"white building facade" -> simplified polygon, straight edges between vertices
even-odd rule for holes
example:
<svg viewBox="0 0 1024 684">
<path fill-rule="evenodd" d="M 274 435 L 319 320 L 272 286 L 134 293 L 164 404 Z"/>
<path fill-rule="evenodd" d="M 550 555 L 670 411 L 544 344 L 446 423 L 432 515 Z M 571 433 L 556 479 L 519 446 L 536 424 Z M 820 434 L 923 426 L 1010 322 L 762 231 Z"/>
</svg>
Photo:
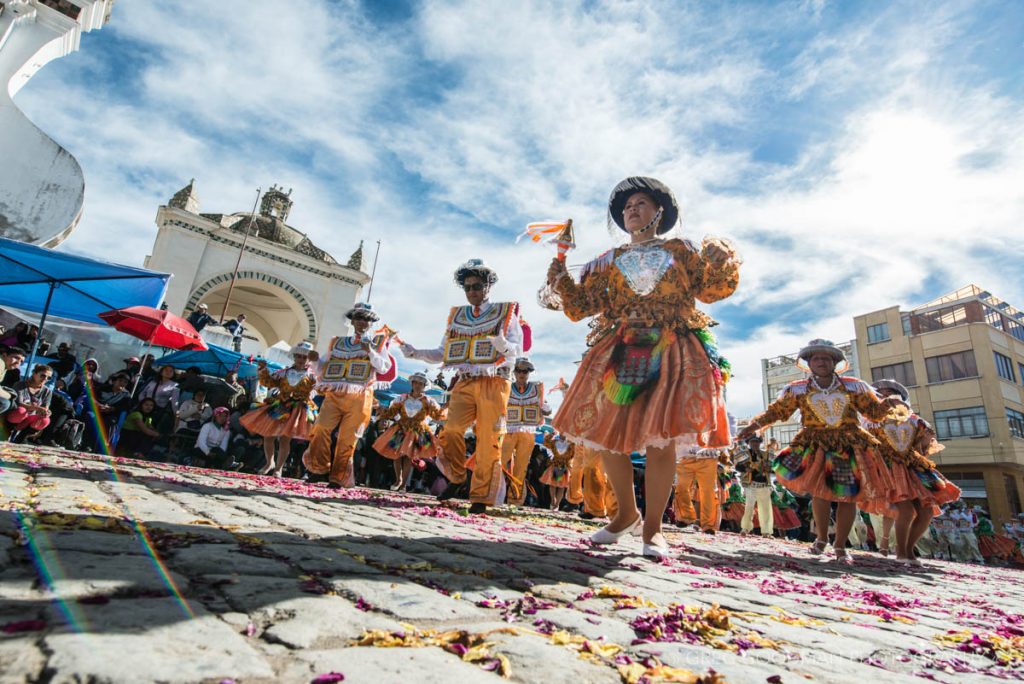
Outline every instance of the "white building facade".
<svg viewBox="0 0 1024 684">
<path fill-rule="evenodd" d="M 224 311 L 224 322 L 243 312 L 246 316 L 246 336 L 241 349 L 246 354 L 264 353 L 269 346 L 308 341 L 316 345 L 350 329 L 345 315 L 371 278 L 362 271 L 362 243 L 344 266 L 314 244 L 305 234 L 285 223 L 292 205 L 290 194 L 274 186 L 262 196 L 258 213 L 200 214 L 193 180 L 157 212 L 158 233 L 151 255 L 146 258 L 146 268 L 172 273 L 166 301 L 170 311 L 186 316 L 203 302 L 212 316 L 219 320 Z M 237 262 L 239 271 L 232 287 L 231 283 Z M 223 311 L 230 289 L 230 303 Z M 210 340 L 222 345 L 223 338 Z M 204 332 L 216 334 L 216 328 Z"/>
<path fill-rule="evenodd" d="M 44 64 L 78 50 L 82 33 L 101 28 L 108 19 L 114 0 L 0 0 L 0 86 L 0 127 L 0 236 L 49 247 L 55 246 L 67 238 L 80 220 L 84 201 L 85 181 L 81 167 L 72 155 L 33 124 L 15 105 L 12 98 Z"/>
</svg>

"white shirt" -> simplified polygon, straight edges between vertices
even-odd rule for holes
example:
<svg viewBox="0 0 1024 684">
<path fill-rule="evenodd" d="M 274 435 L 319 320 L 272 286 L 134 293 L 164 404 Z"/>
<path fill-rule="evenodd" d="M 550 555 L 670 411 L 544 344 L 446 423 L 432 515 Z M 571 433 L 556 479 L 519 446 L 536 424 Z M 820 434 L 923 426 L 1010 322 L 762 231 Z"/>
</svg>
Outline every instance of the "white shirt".
<svg viewBox="0 0 1024 684">
<path fill-rule="evenodd" d="M 227 423 L 223 427 L 216 425 L 215 421 L 211 420 L 203 425 L 197 439 L 196 446 L 204 455 L 208 455 L 211 449 L 217 447 L 225 451 L 227 450 L 230 434 L 230 428 Z"/>
</svg>

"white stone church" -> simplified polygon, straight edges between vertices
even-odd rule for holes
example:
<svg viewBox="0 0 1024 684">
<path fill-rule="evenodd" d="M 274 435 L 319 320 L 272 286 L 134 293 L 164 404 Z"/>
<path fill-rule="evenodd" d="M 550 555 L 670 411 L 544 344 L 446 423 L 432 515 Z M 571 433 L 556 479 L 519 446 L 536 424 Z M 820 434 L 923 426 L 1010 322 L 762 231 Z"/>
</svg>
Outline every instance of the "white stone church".
<svg viewBox="0 0 1024 684">
<path fill-rule="evenodd" d="M 240 212 L 229 214 L 200 213 L 194 179 L 157 210 L 156 223 L 159 231 L 151 255 L 146 258 L 146 268 L 173 274 L 165 301 L 172 312 L 187 316 L 202 302 L 214 318 L 219 320 L 244 240 L 244 250 L 224 321 L 244 312 L 248 338 L 242 342 L 243 353 L 262 353 L 272 345 L 289 346 L 305 339 L 318 347 L 332 336 L 348 331 L 348 322 L 344 316 L 370 278 L 363 270 L 362 242 L 344 266 L 314 244 L 307 235 L 286 223 L 292 204 L 290 193 L 274 186 L 262 196 L 258 213 Z"/>
</svg>

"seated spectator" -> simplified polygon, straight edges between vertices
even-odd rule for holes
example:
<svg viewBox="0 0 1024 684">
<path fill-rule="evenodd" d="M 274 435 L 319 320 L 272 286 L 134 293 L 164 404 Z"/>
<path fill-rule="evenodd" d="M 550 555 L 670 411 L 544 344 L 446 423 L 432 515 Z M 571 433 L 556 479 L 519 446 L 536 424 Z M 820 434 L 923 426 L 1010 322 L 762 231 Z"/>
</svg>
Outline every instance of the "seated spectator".
<svg viewBox="0 0 1024 684">
<path fill-rule="evenodd" d="M 53 387 L 50 405 L 50 423 L 38 438 L 40 443 L 47 446 L 77 450 L 80 446 L 84 424 L 76 418 L 77 413 L 74 400 L 66 391 L 66 387 L 63 379 L 57 379 Z"/>
<path fill-rule="evenodd" d="M 141 358 L 141 366 L 139 370 L 140 379 L 139 384 L 143 386 L 151 381 L 155 380 L 159 374 L 159 368 L 154 365 L 155 357 L 151 354 L 144 354 Z"/>
<path fill-rule="evenodd" d="M 13 329 L 6 331 L 0 338 L 0 346 L 7 347 L 15 347 L 20 346 L 21 339 L 27 332 L 28 328 L 28 324 L 24 322 L 17 322 Z"/>
<path fill-rule="evenodd" d="M 0 358 L 2 358 L 5 370 L 0 377 L 0 385 L 8 388 L 12 388 L 21 380 L 21 372 L 20 368 L 29 354 L 24 348 L 18 347 L 6 347 L 0 354 Z"/>
<path fill-rule="evenodd" d="M 141 360 L 137 357 L 133 356 L 123 359 L 125 367 L 118 372 L 127 375 L 129 378 L 129 391 L 141 369 Z"/>
<path fill-rule="evenodd" d="M 228 453 L 231 431 L 228 421 L 231 413 L 224 407 L 219 407 L 213 411 L 213 418 L 204 424 L 201 429 L 191 456 L 191 465 L 236 470 L 242 466 L 241 462 L 236 462 Z"/>
<path fill-rule="evenodd" d="M 196 392 L 205 388 L 205 381 L 201 374 L 201 369 L 195 365 L 186 369 L 182 377 L 178 381 L 180 392 L 180 396 L 183 401 L 192 397 Z"/>
<path fill-rule="evenodd" d="M 74 380 L 76 375 L 80 373 L 81 369 L 69 344 L 65 342 L 58 344 L 57 355 L 57 359 L 48 363 L 49 366 L 53 368 L 57 379 L 64 380 L 66 386 L 70 385 Z"/>
<path fill-rule="evenodd" d="M 140 458 L 148 458 L 153 451 L 157 440 L 161 435 L 154 425 L 154 421 L 156 404 L 152 398 L 147 398 L 140 401 L 135 410 L 128 415 L 123 423 L 117 448 L 117 455 Z"/>
<path fill-rule="evenodd" d="M 250 433 L 240 422 L 240 418 L 250 410 L 250 406 L 245 396 L 241 395 L 235 398 L 233 403 L 229 421 L 232 434 L 229 446 L 229 452 L 233 460 L 242 463 L 244 472 L 256 472 L 261 469 L 265 462 L 265 455 L 263 449 L 263 440 L 262 436 Z"/>
<path fill-rule="evenodd" d="M 0 380 L 5 380 L 9 370 L 18 370 L 25 359 L 25 353 L 17 347 L 5 347 L 0 353 Z M 13 389 L 13 385 L 17 382 L 20 377 L 9 384 L 0 381 L 0 417 L 16 405 L 16 393 Z"/>
<path fill-rule="evenodd" d="M 145 386 L 139 394 L 139 400 L 147 398 L 153 399 L 155 404 L 154 419 L 154 427 L 164 436 L 171 434 L 174 430 L 179 405 L 180 390 L 175 378 L 175 369 L 170 366 L 163 366 L 159 371 L 159 375 L 149 382 Z"/>
<path fill-rule="evenodd" d="M 130 407 L 131 401 L 129 382 L 129 376 L 119 372 L 110 377 L 108 387 L 99 390 L 96 399 L 96 408 L 99 420 L 103 426 L 105 438 L 109 439 L 121 416 Z M 90 419 L 92 415 L 92 407 L 87 404 L 82 413 L 82 419 L 86 426 L 84 442 L 91 449 L 94 445 L 99 448 L 95 451 L 109 453 L 109 444 L 100 445 L 94 422 Z"/>
<path fill-rule="evenodd" d="M 79 402 L 84 399 L 88 402 L 88 395 L 91 390 L 95 394 L 102 382 L 101 376 L 98 373 L 99 367 L 98 360 L 91 358 L 82 363 L 82 371 L 76 376 L 72 382 L 67 384 L 67 392 L 75 402 Z"/>
<path fill-rule="evenodd" d="M 19 381 L 13 388 L 16 394 L 18 407 L 8 411 L 5 417 L 12 430 L 10 441 L 21 442 L 27 437 L 38 437 L 41 432 L 50 423 L 50 412 L 49 407 L 52 395 L 51 389 L 46 386 L 54 371 L 48 366 L 37 364 L 28 379 Z"/>
<path fill-rule="evenodd" d="M 205 389 L 199 388 L 191 398 L 184 400 L 181 404 L 177 414 L 178 422 L 177 431 L 188 430 L 198 431 L 213 415 L 213 408 L 205 401 L 206 393 Z"/>
</svg>

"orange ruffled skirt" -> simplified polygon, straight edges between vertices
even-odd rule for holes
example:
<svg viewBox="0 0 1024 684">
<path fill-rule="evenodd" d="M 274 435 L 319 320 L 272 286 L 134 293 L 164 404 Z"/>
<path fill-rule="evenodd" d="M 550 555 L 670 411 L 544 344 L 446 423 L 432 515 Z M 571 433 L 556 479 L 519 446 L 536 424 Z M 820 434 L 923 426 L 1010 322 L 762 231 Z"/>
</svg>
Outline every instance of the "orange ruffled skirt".
<svg viewBox="0 0 1024 684">
<path fill-rule="evenodd" d="M 941 507 L 960 498 L 961 490 L 934 469 L 920 472 L 914 470 L 902 463 L 891 461 L 889 469 L 893 486 L 886 501 L 871 501 L 860 507 L 869 513 L 886 515 L 892 517 L 896 515 L 896 509 L 894 504 L 905 501 L 920 500 L 925 506 L 930 506 L 934 515 L 941 513 Z"/>
<path fill-rule="evenodd" d="M 436 436 L 428 431 L 418 433 L 412 430 L 404 431 L 399 424 L 395 423 L 379 436 L 373 445 L 373 449 L 386 458 L 396 460 L 402 457 L 415 459 L 432 459 L 439 455 L 441 451 L 440 443 Z"/>
<path fill-rule="evenodd" d="M 871 507 L 880 505 L 888 508 L 894 486 L 890 471 L 875 448 L 851 445 L 835 450 L 828 450 L 818 445 L 788 447 L 776 456 L 773 465 L 777 480 L 794 493 L 837 502 L 856 503 L 863 509 L 872 512 Z"/>
<path fill-rule="evenodd" d="M 688 437 L 699 446 L 728 447 L 730 440 L 726 408 L 718 370 L 710 361 L 699 339 L 692 333 L 678 332 L 662 353 L 659 377 L 628 405 L 617 405 L 607 398 L 604 391 L 604 376 L 611 363 L 611 357 L 619 338 L 614 334 L 608 334 L 587 352 L 552 424 L 557 431 L 573 441 L 592 448 L 627 454 L 653 447 L 667 446 L 672 441 Z"/>
<path fill-rule="evenodd" d="M 540 482 L 547 485 L 560 488 L 567 488 L 569 485 L 571 471 L 568 466 L 559 466 L 549 465 L 540 478 Z"/>
<path fill-rule="evenodd" d="M 280 411 L 280 407 L 273 404 L 268 404 L 247 413 L 239 418 L 240 424 L 250 433 L 266 437 L 285 437 L 305 441 L 309 441 L 313 423 L 309 418 L 309 408 L 304 404 L 298 404 L 289 412 L 279 416 L 274 415 Z"/>
</svg>

